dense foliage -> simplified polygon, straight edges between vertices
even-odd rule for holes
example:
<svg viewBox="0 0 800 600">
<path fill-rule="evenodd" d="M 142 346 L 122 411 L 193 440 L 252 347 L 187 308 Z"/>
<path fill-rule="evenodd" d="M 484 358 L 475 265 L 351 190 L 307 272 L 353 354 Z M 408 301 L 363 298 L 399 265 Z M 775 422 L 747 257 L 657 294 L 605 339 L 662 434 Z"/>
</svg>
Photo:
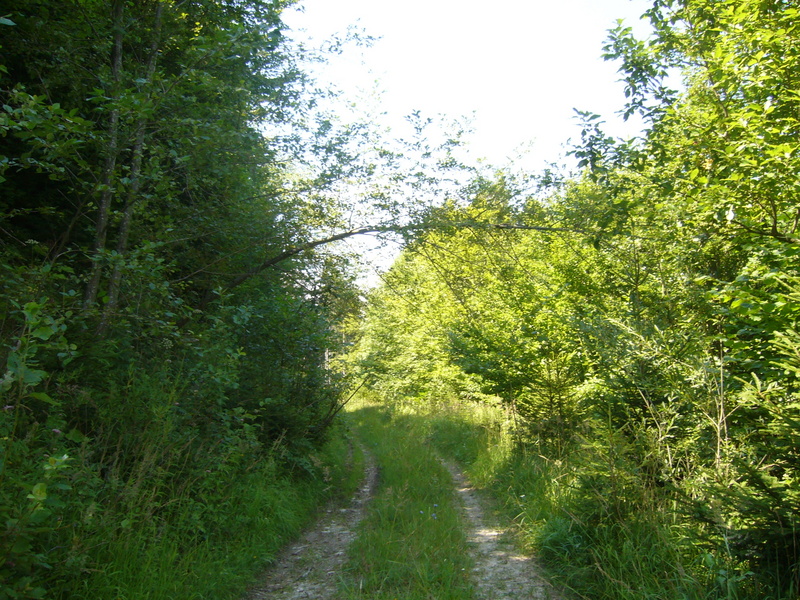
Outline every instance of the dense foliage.
<svg viewBox="0 0 800 600">
<path fill-rule="evenodd" d="M 125 594 L 119 562 L 146 556 L 150 545 L 171 544 L 174 555 L 190 557 L 199 543 L 211 548 L 225 543 L 226 532 L 245 530 L 266 517 L 282 520 L 276 529 L 290 531 L 294 517 L 269 498 L 250 492 L 253 485 L 271 485 L 289 472 L 313 477 L 321 471 L 316 455 L 340 406 L 340 377 L 327 368 L 327 356 L 343 343 L 335 324 L 356 306 L 357 296 L 346 260 L 314 250 L 310 241 L 324 226 L 324 192 L 344 166 L 300 170 L 297 135 L 315 139 L 318 164 L 343 154 L 335 129 L 308 130 L 306 82 L 285 39 L 281 14 L 290 2 L 217 0 L 183 2 L 110 0 L 54 2 L 0 2 L 0 239 L 0 398 L 0 598 L 78 597 L 106 593 L 95 580 L 111 581 L 107 596 Z M 282 496 L 295 511 L 309 511 L 299 483 L 296 493 L 285 489 Z M 243 511 L 239 503 L 250 496 L 253 506 Z M 267 534 L 260 544 L 277 545 Z"/>
<path fill-rule="evenodd" d="M 798 473 L 800 342 L 800 245 L 798 57 L 800 20 L 793 2 L 753 0 L 657 0 L 648 14 L 656 32 L 650 42 L 641 42 L 622 26 L 611 32 L 606 54 L 620 61 L 629 101 L 626 112 L 642 114 L 649 126 L 641 141 L 622 143 L 605 136 L 596 115 L 586 114 L 582 144 L 573 151 L 585 171 L 581 177 L 558 182 L 550 176 L 537 194 L 525 193 L 505 177 L 478 181 L 443 212 L 444 219 L 459 226 L 428 233 L 408 247 L 371 298 L 363 336 L 352 357 L 373 378 L 372 387 L 396 400 L 501 400 L 510 412 L 521 456 L 544 458 L 558 475 L 544 496 L 563 490 L 556 512 L 568 524 L 557 530 L 555 517 L 545 535 L 553 558 L 582 568 L 582 580 L 570 582 L 591 597 L 605 597 L 595 582 L 603 580 L 621 597 L 643 598 L 641 572 L 662 573 L 665 597 L 794 598 L 800 589 Z M 640 564 L 623 574 L 599 559 L 601 545 L 668 545 L 676 551 L 650 564 L 643 548 Z M 679 69 L 686 88 L 680 94 L 666 85 Z"/>
<path fill-rule="evenodd" d="M 116 0 L 0 2 L 0 399 L 0 599 L 150 595 L 154 564 L 173 564 L 188 580 L 201 553 L 225 555 L 232 536 L 244 536 L 270 519 L 277 536 L 295 529 L 333 473 L 323 467 L 324 447 L 342 402 L 345 375 L 329 361 L 348 343 L 360 302 L 346 256 L 324 251 L 328 243 L 361 232 L 402 232 L 408 246 L 371 298 L 361 335 L 348 360 L 371 387 L 394 402 L 451 400 L 506 407 L 514 443 L 492 469 L 494 483 L 522 497 L 527 476 L 548 508 L 522 507 L 551 563 L 574 566 L 570 585 L 591 597 L 644 597 L 642 573 L 664 586 L 646 597 L 792 598 L 800 591 L 799 499 L 800 379 L 800 153 L 800 8 L 785 0 L 655 0 L 648 14 L 655 34 L 643 43 L 622 26 L 611 32 L 605 53 L 620 62 L 628 100 L 625 113 L 642 115 L 648 127 L 642 139 L 623 143 L 604 135 L 599 117 L 585 112 L 582 142 L 573 152 L 584 172 L 578 177 L 542 177 L 535 193 L 512 176 L 478 177 L 457 193 L 456 135 L 432 142 L 419 114 L 409 120 L 416 137 L 389 151 L 364 126 L 318 115 L 280 17 L 290 0 Z M 478 428 L 453 420 L 436 427 L 469 438 Z M 275 550 L 279 538 L 253 536 L 253 551 Z M 219 598 L 227 565 L 202 595 Z M 161 583 L 167 598 L 181 585 L 183 578 Z M 683 77 L 683 92 L 668 87 L 677 73 Z M 614 547 L 627 563 L 614 571 Z"/>
</svg>

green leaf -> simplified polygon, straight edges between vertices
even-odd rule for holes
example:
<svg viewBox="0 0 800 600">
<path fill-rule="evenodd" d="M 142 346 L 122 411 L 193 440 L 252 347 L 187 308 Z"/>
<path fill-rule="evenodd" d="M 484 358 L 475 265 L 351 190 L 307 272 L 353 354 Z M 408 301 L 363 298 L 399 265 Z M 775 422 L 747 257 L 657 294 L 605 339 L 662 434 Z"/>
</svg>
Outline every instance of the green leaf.
<svg viewBox="0 0 800 600">
<path fill-rule="evenodd" d="M 44 402 L 54 406 L 59 406 L 61 403 L 53 399 L 45 393 L 39 392 L 32 392 L 27 395 L 33 398 Z"/>
<path fill-rule="evenodd" d="M 30 493 L 27 497 L 32 500 L 39 502 L 43 502 L 47 497 L 47 484 L 42 482 L 41 482 L 34 485 Z"/>
<path fill-rule="evenodd" d="M 31 334 L 34 337 L 43 340 L 47 340 L 56 332 L 55 328 L 50 325 L 45 325 L 34 330 Z"/>
<path fill-rule="evenodd" d="M 38 384 L 47 376 L 47 372 L 37 369 L 31 369 L 24 365 L 21 365 L 17 374 L 17 375 L 21 377 L 24 384 L 29 386 L 33 386 Z"/>
<path fill-rule="evenodd" d="M 42 307 L 43 306 L 39 304 L 34 302 L 30 302 L 24 305 L 23 312 L 27 320 L 32 321 L 37 319 Z"/>
<path fill-rule="evenodd" d="M 90 439 L 84 435 L 78 430 L 73 428 L 70 432 L 65 435 L 66 439 L 77 443 L 81 443 Z"/>
<path fill-rule="evenodd" d="M 26 537 L 18 536 L 14 541 L 11 549 L 12 553 L 19 555 L 24 555 L 30 553 L 31 548 L 31 544 L 30 540 Z"/>
</svg>

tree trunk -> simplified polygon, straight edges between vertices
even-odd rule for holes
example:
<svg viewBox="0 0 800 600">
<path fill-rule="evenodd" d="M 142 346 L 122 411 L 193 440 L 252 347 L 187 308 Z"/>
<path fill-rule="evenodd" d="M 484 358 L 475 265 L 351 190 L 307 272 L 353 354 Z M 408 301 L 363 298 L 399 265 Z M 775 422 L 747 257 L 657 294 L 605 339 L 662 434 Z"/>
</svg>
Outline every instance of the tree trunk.
<svg viewBox="0 0 800 600">
<path fill-rule="evenodd" d="M 101 180 L 101 195 L 98 211 L 93 252 L 94 263 L 92 267 L 90 278 L 85 291 L 83 306 L 84 310 L 91 308 L 96 301 L 103 269 L 100 259 L 100 254 L 105 250 L 111 201 L 113 194 L 113 187 L 114 173 L 119 150 L 119 123 L 120 113 L 119 102 L 122 59 L 124 0 L 114 0 L 113 7 L 114 46 L 112 60 L 112 82 L 111 99 L 113 108 L 110 116 L 109 129 L 109 139 L 103 172 Z"/>
<path fill-rule="evenodd" d="M 109 283 L 108 295 L 109 299 L 103 311 L 102 317 L 97 329 L 97 334 L 101 336 L 105 333 L 118 304 L 120 289 L 123 275 L 124 259 L 127 254 L 129 237 L 134 208 L 138 201 L 141 187 L 141 176 L 145 137 L 148 120 L 145 115 L 141 114 L 137 122 L 129 177 L 130 181 L 126 195 L 126 201 L 122 220 L 118 234 L 116 249 L 119 256 L 112 273 Z M 158 1 L 154 18 L 154 26 L 144 86 L 151 86 L 155 71 L 160 40 L 163 10 L 163 3 Z"/>
</svg>

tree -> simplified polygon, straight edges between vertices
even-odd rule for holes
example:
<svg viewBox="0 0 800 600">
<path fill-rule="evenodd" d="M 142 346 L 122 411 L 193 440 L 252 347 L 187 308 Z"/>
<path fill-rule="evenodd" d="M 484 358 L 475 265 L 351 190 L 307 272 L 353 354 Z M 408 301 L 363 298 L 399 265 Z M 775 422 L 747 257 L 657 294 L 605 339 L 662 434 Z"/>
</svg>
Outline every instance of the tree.
<svg viewBox="0 0 800 600">
<path fill-rule="evenodd" d="M 423 234 L 398 263 L 370 309 L 362 345 L 375 360 L 363 364 L 382 373 L 382 387 L 405 393 L 384 379 L 413 371 L 417 377 L 411 395 L 436 393 L 430 381 L 445 370 L 421 367 L 408 350 L 425 334 L 425 355 L 452 369 L 448 382 L 466 376 L 515 406 L 530 435 L 519 435 L 518 443 L 537 443 L 539 454 L 570 460 L 572 525 L 588 540 L 676 521 L 692 531 L 693 549 L 685 568 L 705 552 L 717 566 L 712 585 L 757 596 L 791 594 L 798 587 L 795 463 L 797 374 L 795 370 L 798 266 L 797 133 L 797 9 L 789 2 L 657 1 L 647 13 L 655 27 L 652 39 L 641 43 L 622 26 L 611 32 L 606 56 L 619 60 L 629 99 L 626 114 L 641 113 L 649 127 L 640 140 L 621 144 L 603 133 L 596 115 L 584 114 L 585 132 L 574 153 L 586 171 L 581 176 L 554 186 L 546 197 L 513 199 L 485 182 L 441 211 L 440 230 Z M 415 316 L 398 302 L 386 302 L 398 280 L 414 290 L 414 305 L 435 307 L 433 316 Z M 670 90 L 667 81 L 677 68 L 684 76 L 683 92 Z M 534 227 L 491 227 L 499 221 Z M 586 555 L 586 565 L 593 567 L 596 556 Z"/>
<path fill-rule="evenodd" d="M 3 517 L 0 597 L 40 597 L 47 592 L 76 596 L 85 566 L 103 564 L 114 541 L 131 534 L 121 522 L 148 524 L 176 533 L 199 514 L 190 507 L 209 500 L 206 491 L 219 488 L 218 477 L 238 477 L 260 461 L 280 460 L 315 476 L 308 454 L 323 444 L 341 401 L 342 380 L 330 370 L 325 357 L 343 344 L 336 325 L 355 306 L 331 301 L 332 292 L 353 296 L 351 267 L 309 239 L 331 237 L 311 211 L 317 174 L 298 176 L 295 165 L 304 157 L 290 155 L 294 137 L 305 135 L 306 83 L 285 37 L 281 14 L 289 2 L 206 0 L 179 2 L 118 0 L 58 3 L 0 3 L 4 67 L 0 71 L 0 176 L 0 273 L 0 333 L 2 461 L 0 465 L 0 513 Z M 196 527 L 214 528 L 208 510 Z M 317 132 L 321 144 L 341 132 Z M 44 453 L 55 459 L 42 465 Z"/>
</svg>

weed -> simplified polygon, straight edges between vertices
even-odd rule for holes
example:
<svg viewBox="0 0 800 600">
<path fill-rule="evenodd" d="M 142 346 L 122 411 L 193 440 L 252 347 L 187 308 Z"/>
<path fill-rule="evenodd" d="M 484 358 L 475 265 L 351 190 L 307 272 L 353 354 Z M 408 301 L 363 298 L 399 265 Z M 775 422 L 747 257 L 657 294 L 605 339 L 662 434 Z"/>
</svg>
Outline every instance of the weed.
<svg viewBox="0 0 800 600">
<path fill-rule="evenodd" d="M 378 599 L 419 600 L 433 598 L 444 600 L 467 600 L 473 596 L 468 577 L 471 568 L 459 505 L 453 493 L 449 475 L 408 416 L 378 406 L 362 404 L 350 409 L 348 418 L 367 446 L 375 455 L 380 467 L 379 490 L 353 544 L 343 578 L 342 589 L 343 597 L 350 599 Z"/>
</svg>

